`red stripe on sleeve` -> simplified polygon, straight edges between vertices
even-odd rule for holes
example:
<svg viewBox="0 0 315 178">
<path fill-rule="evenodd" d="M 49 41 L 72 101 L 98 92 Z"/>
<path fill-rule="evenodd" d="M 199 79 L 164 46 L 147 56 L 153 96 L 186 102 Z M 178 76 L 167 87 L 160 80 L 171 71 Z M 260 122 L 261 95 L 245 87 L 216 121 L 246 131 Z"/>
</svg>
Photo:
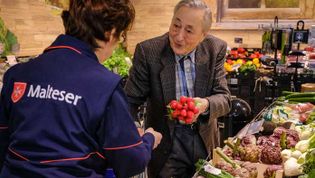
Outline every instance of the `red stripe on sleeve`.
<svg viewBox="0 0 315 178">
<path fill-rule="evenodd" d="M 117 147 L 105 148 L 103 149 L 108 150 L 115 150 L 126 149 L 137 146 L 143 143 L 143 141 L 142 141 L 138 142 L 138 143 L 126 146 Z"/>
<path fill-rule="evenodd" d="M 107 159 L 105 157 L 98 152 L 94 152 L 90 153 L 87 155 L 83 157 L 69 158 L 60 159 L 50 160 L 41 161 L 40 163 L 48 163 L 57 162 L 72 161 L 84 160 L 89 158 L 92 154 L 96 154 L 103 159 Z"/>
<path fill-rule="evenodd" d="M 13 149 L 8 148 L 9 151 L 18 157 L 26 161 L 28 161 L 30 160 L 21 155 L 12 150 Z"/>
</svg>

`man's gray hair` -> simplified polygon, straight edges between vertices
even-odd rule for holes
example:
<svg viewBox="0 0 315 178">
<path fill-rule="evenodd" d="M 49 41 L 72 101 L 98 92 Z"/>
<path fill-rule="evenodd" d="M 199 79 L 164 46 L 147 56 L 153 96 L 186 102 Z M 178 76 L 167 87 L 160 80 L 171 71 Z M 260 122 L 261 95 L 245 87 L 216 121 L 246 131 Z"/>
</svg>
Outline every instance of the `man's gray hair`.
<svg viewBox="0 0 315 178">
<path fill-rule="evenodd" d="M 204 12 L 203 23 L 203 29 L 204 31 L 208 31 L 211 26 L 211 20 L 212 16 L 210 8 L 207 5 L 203 0 L 182 0 L 175 6 L 174 11 L 174 15 L 181 7 L 185 6 L 186 7 L 200 9 L 206 11 Z"/>
</svg>

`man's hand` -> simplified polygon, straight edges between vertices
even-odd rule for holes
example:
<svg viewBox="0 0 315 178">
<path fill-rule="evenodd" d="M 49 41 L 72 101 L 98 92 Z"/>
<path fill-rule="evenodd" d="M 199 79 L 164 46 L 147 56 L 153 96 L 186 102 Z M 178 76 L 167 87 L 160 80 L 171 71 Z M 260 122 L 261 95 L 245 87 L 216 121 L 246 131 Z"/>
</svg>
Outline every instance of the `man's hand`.
<svg viewBox="0 0 315 178">
<path fill-rule="evenodd" d="M 162 137 L 161 133 L 154 131 L 154 129 L 150 127 L 151 128 L 146 129 L 145 132 L 146 133 L 151 133 L 154 137 L 155 139 L 153 149 L 154 149 L 160 144 Z"/>
<path fill-rule="evenodd" d="M 208 111 L 209 107 L 209 101 L 207 99 L 198 97 L 194 97 L 196 98 L 193 98 L 196 103 L 197 103 L 196 106 L 199 110 L 199 113 L 195 115 L 197 116 L 197 117 L 201 114 L 207 111 Z"/>
</svg>

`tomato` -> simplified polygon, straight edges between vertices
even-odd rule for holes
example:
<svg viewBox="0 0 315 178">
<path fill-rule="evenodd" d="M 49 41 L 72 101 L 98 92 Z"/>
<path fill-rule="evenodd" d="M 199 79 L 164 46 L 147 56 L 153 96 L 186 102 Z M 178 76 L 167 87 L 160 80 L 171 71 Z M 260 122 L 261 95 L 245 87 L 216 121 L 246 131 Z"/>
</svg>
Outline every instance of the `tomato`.
<svg viewBox="0 0 315 178">
<path fill-rule="evenodd" d="M 245 51 L 245 49 L 240 47 L 238 48 L 237 49 L 238 53 L 244 53 Z"/>
<path fill-rule="evenodd" d="M 226 61 L 229 65 L 233 65 L 233 60 L 229 59 L 226 60 Z"/>
<path fill-rule="evenodd" d="M 304 50 L 309 52 L 313 52 L 314 48 L 310 46 L 307 46 L 307 48 L 306 46 Z"/>
<path fill-rule="evenodd" d="M 246 58 L 246 55 L 244 54 L 238 54 L 238 57 L 241 58 Z"/>
<path fill-rule="evenodd" d="M 231 49 L 230 54 L 234 56 L 236 55 L 237 56 L 238 55 L 238 51 L 236 50 L 232 50 Z"/>
<path fill-rule="evenodd" d="M 258 58 L 259 56 L 260 55 L 257 56 L 256 54 L 252 54 L 251 53 L 250 58 L 254 59 L 252 58 Z"/>
<path fill-rule="evenodd" d="M 315 59 L 315 53 L 310 53 L 309 55 L 309 59 Z"/>
</svg>

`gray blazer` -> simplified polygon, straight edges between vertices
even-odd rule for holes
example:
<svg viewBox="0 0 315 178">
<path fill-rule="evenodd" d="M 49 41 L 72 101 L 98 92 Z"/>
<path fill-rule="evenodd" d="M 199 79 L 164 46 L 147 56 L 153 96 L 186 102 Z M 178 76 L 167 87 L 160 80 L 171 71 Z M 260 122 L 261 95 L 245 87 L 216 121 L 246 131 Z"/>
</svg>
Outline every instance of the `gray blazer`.
<svg viewBox="0 0 315 178">
<path fill-rule="evenodd" d="M 164 164 L 168 156 L 171 149 L 172 135 L 174 128 L 174 122 L 168 119 L 166 106 L 171 100 L 176 99 L 176 82 L 175 67 L 176 63 L 174 54 L 170 46 L 168 33 L 163 35 L 137 44 L 133 61 L 133 65 L 130 71 L 128 80 L 125 87 L 125 91 L 127 95 L 132 115 L 136 118 L 136 114 L 138 106 L 147 100 L 147 119 L 145 123 L 146 127 L 152 127 L 163 134 L 163 138 L 160 145 L 154 151 L 152 155 L 152 159 L 149 165 L 149 177 L 156 177 Z M 210 112 L 206 119 L 202 119 L 199 129 L 199 131 L 209 154 L 219 143 L 219 137 L 217 125 L 217 118 L 228 113 L 230 109 L 230 93 L 228 89 L 224 68 L 223 68 L 227 43 L 213 36 L 209 35 L 197 46 L 195 55 L 196 65 L 195 96 L 203 98 L 207 97 L 210 102 Z"/>
</svg>

